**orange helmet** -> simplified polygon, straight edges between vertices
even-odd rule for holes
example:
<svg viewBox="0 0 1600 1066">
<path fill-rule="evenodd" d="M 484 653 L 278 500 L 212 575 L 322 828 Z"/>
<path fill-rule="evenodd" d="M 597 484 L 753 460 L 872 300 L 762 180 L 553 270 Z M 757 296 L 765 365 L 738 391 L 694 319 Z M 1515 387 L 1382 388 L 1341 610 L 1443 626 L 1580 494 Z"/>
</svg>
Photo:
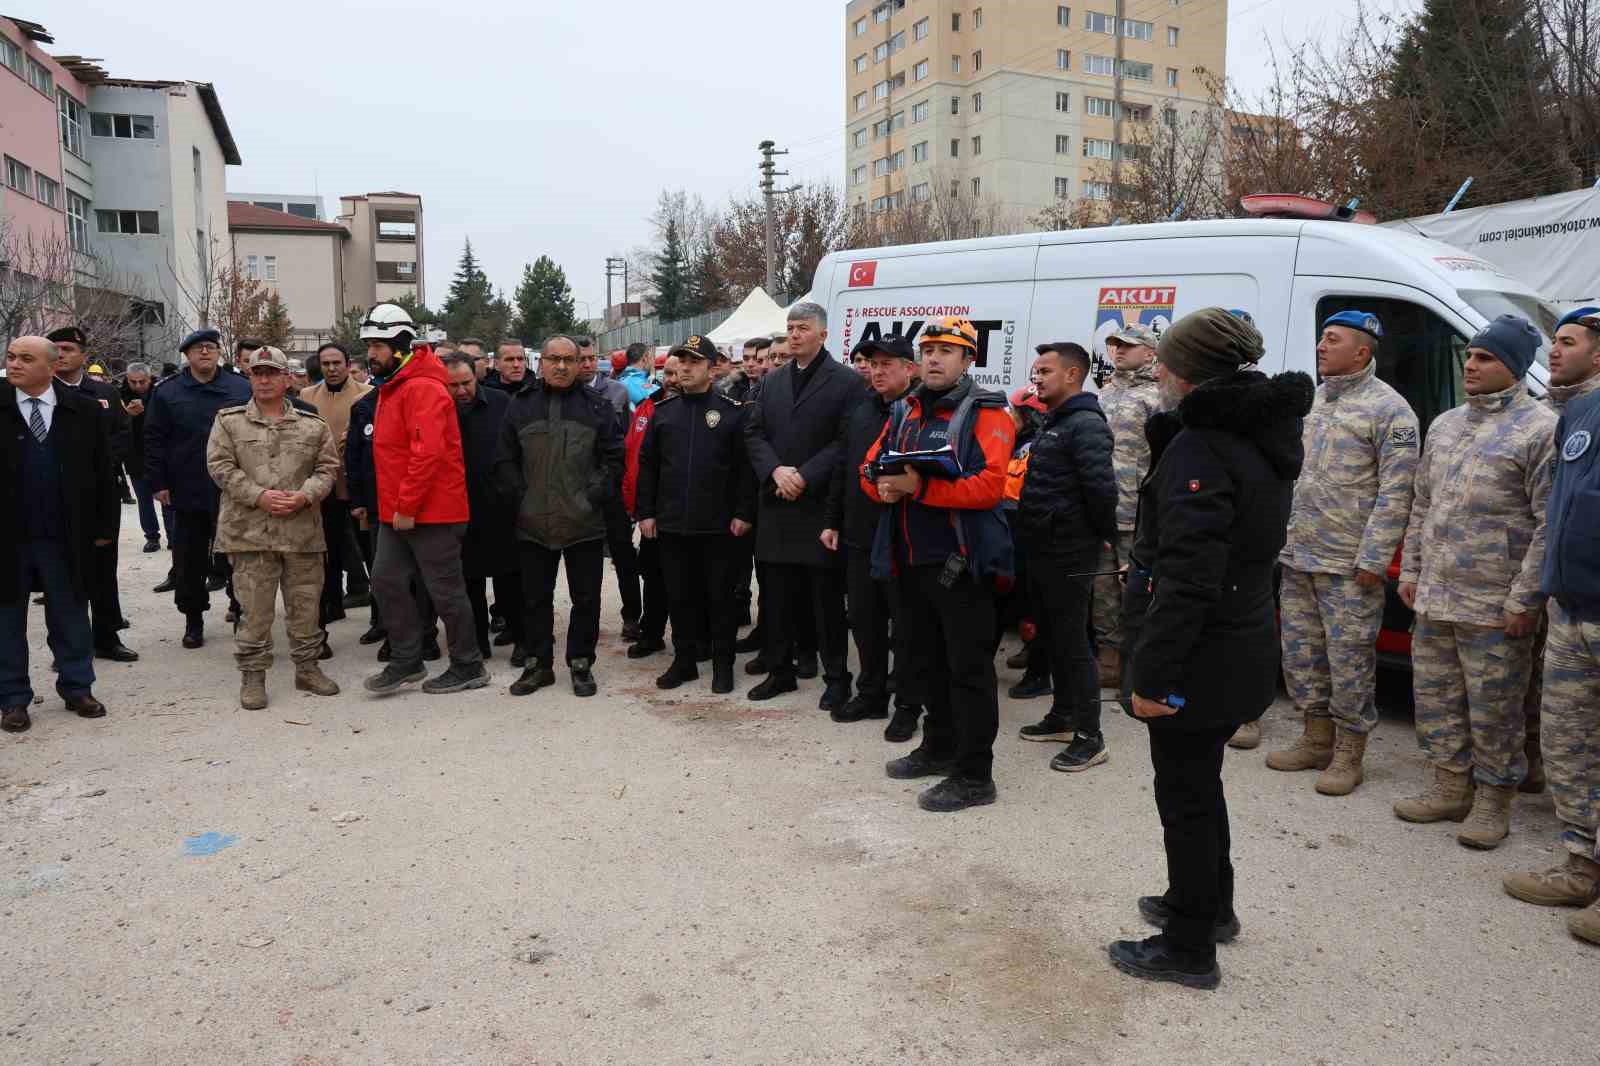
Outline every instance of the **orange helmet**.
<svg viewBox="0 0 1600 1066">
<path fill-rule="evenodd" d="M 976 353 L 978 346 L 976 329 L 968 319 L 956 317 L 945 317 L 925 326 L 919 338 L 919 344 L 933 342 L 944 343 L 967 348 Z"/>
</svg>

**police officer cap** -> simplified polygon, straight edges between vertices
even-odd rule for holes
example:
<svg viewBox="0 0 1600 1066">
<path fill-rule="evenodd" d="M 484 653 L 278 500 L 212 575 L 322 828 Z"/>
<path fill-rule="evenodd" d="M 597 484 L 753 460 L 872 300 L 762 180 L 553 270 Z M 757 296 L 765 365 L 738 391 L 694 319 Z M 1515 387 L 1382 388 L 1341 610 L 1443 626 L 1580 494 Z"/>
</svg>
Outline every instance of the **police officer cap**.
<svg viewBox="0 0 1600 1066">
<path fill-rule="evenodd" d="M 1371 312 L 1352 310 L 1346 310 L 1330 316 L 1323 324 L 1323 328 L 1330 326 L 1340 326 L 1364 332 L 1378 339 L 1383 338 L 1383 330 L 1379 318 Z"/>
<path fill-rule="evenodd" d="M 206 328 L 193 331 L 185 337 L 179 347 L 180 353 L 186 353 L 189 348 L 199 343 L 208 342 L 220 345 L 221 336 L 218 330 Z"/>
<path fill-rule="evenodd" d="M 79 326 L 65 326 L 52 331 L 46 334 L 46 339 L 54 343 L 70 343 L 85 349 L 88 345 L 87 335 Z"/>
<path fill-rule="evenodd" d="M 1600 307 L 1587 306 L 1575 309 L 1562 316 L 1556 325 L 1556 329 L 1569 324 L 1578 324 L 1590 329 L 1600 331 Z"/>
<path fill-rule="evenodd" d="M 863 354 L 870 358 L 878 354 L 913 362 L 917 361 L 917 356 L 908 338 L 894 333 L 877 339 L 864 340 L 856 345 L 851 354 L 852 359 Z"/>
<path fill-rule="evenodd" d="M 695 335 L 690 337 L 683 343 L 672 348 L 668 355 L 675 355 L 703 359 L 711 363 L 716 363 L 721 357 L 721 353 L 707 336 Z"/>
</svg>

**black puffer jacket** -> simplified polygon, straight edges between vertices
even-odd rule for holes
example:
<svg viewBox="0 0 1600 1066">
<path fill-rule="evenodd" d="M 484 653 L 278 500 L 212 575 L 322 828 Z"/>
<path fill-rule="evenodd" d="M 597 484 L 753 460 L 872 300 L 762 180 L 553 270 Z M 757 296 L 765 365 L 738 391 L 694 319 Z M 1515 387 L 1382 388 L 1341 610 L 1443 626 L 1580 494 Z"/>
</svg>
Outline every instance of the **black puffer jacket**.
<svg viewBox="0 0 1600 1066">
<path fill-rule="evenodd" d="M 556 550 L 606 536 L 604 507 L 608 499 L 619 494 L 623 451 L 622 421 L 606 397 L 580 383 L 563 390 L 547 388 L 542 381 L 531 380 L 513 398 L 502 423 L 495 464 L 495 482 L 507 505 L 515 510 L 517 538 Z"/>
<path fill-rule="evenodd" d="M 1019 543 L 1031 557 L 1094 554 L 1101 543 L 1116 541 L 1117 488 L 1112 464 L 1113 436 L 1096 395 L 1083 392 L 1046 414 L 1032 442 L 1026 476 L 1014 518 Z"/>
<path fill-rule="evenodd" d="M 1202 385 L 1190 393 L 1175 412 L 1158 413 L 1145 427 L 1152 449 L 1152 469 L 1141 486 L 1133 555 L 1124 605 L 1124 649 L 1133 649 L 1125 683 L 1137 694 L 1160 702 L 1174 695 L 1186 701 L 1178 714 L 1149 721 L 1151 728 L 1189 729 L 1239 725 L 1259 718 L 1275 697 L 1279 665 L 1273 569 L 1285 539 L 1295 484 L 1303 462 L 1302 421 L 1311 408 L 1314 390 L 1310 377 L 1297 371 L 1272 377 L 1248 370 Z"/>
</svg>

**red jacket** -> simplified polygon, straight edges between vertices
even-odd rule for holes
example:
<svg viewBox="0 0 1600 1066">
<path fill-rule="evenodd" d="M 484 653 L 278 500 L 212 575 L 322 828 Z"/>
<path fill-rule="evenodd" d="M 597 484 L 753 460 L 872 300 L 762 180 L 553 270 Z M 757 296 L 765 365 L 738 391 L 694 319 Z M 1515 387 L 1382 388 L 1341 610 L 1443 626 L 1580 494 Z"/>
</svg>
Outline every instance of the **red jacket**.
<svg viewBox="0 0 1600 1066">
<path fill-rule="evenodd" d="M 372 438 L 372 455 L 377 484 L 378 520 L 391 525 L 396 514 L 409 515 L 419 524 L 467 523 L 470 517 L 462 447 L 455 405 L 447 389 L 447 375 L 440 361 L 429 346 L 417 346 L 400 370 L 380 387 Z"/>
<path fill-rule="evenodd" d="M 631 517 L 635 516 L 640 452 L 645 434 L 653 415 L 655 398 L 649 397 L 642 401 L 631 414 L 627 431 L 624 440 L 624 467 L 622 483 L 622 496 L 626 512 Z"/>
</svg>

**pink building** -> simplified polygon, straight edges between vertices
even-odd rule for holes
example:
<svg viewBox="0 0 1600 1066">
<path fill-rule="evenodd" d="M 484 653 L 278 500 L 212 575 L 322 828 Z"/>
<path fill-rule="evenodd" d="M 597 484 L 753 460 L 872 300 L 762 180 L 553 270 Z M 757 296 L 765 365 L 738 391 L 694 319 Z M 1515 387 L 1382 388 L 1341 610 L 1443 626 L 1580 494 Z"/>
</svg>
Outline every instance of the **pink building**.
<svg viewBox="0 0 1600 1066">
<path fill-rule="evenodd" d="M 6 117 L 0 128 L 0 239 L 13 248 L 25 248 L 31 237 L 34 248 L 59 248 L 65 240 L 78 252 L 90 251 L 89 206 L 92 199 L 92 169 L 86 158 L 85 141 L 88 135 L 88 88 L 40 46 L 53 42 L 42 25 L 0 16 L 0 114 Z M 80 282 L 89 263 L 75 263 Z M 28 269 L 24 252 L 22 269 Z"/>
</svg>

